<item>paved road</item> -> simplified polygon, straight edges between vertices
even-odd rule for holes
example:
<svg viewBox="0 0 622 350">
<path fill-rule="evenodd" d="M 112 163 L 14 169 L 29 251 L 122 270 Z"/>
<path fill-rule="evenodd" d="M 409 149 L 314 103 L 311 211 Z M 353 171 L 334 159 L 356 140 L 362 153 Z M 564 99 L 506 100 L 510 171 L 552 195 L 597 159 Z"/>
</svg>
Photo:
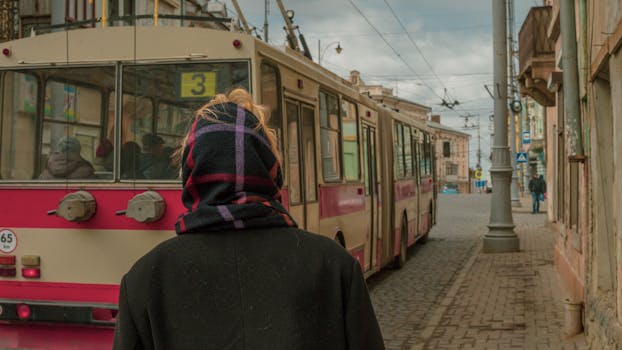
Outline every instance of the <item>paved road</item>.
<svg viewBox="0 0 622 350">
<path fill-rule="evenodd" d="M 391 270 L 383 271 L 371 277 L 368 282 L 371 297 L 383 334 L 387 350 L 409 349 L 417 339 L 417 335 L 426 324 L 436 304 L 442 300 L 463 266 L 478 245 L 480 239 L 487 231 L 490 212 L 490 195 L 477 194 L 445 195 L 439 194 L 438 224 L 432 229 L 426 245 L 418 244 L 410 250 L 407 264 L 400 270 Z"/>
</svg>

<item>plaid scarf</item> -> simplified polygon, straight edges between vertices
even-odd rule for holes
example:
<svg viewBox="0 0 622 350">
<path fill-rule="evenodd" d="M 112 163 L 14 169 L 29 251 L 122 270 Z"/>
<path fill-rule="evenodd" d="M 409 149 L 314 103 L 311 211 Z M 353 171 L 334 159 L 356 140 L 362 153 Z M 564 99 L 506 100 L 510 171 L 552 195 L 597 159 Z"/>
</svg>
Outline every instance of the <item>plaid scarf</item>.
<svg viewBox="0 0 622 350">
<path fill-rule="evenodd" d="M 178 234 L 208 231 L 285 226 L 298 226 L 280 202 L 280 189 L 283 183 L 282 174 L 279 162 L 273 153 L 264 131 L 257 129 L 257 117 L 247 110 L 233 103 L 212 105 L 210 109 L 214 114 L 207 114 L 218 123 L 198 115 L 193 124 L 185 145 L 182 157 L 182 175 L 184 186 L 181 200 L 188 211 L 181 215 L 174 226 Z"/>
</svg>

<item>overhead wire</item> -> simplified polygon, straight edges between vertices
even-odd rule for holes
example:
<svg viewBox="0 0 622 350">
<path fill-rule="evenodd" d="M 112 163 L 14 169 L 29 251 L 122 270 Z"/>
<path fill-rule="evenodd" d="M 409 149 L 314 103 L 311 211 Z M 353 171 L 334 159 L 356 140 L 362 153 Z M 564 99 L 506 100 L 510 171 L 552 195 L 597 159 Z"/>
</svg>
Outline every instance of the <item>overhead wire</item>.
<svg viewBox="0 0 622 350">
<path fill-rule="evenodd" d="M 440 83 L 443 88 L 447 91 L 447 88 L 443 82 L 437 74 L 432 66 L 412 37 L 403 23 L 399 18 L 391 6 L 387 1 L 388 0 L 383 0 L 395 19 L 399 24 L 410 41 L 416 49 L 423 59 L 434 76 Z"/>
<path fill-rule="evenodd" d="M 391 48 L 393 52 L 421 81 L 432 93 L 442 100 L 444 98 L 438 94 L 428 83 L 423 80 L 420 76 L 414 69 L 404 58 L 388 41 L 384 36 L 373 24 L 363 12 L 359 8 L 352 0 L 348 0 L 349 2 L 355 9 L 365 20 L 369 24 L 385 43 L 385 44 Z"/>
</svg>

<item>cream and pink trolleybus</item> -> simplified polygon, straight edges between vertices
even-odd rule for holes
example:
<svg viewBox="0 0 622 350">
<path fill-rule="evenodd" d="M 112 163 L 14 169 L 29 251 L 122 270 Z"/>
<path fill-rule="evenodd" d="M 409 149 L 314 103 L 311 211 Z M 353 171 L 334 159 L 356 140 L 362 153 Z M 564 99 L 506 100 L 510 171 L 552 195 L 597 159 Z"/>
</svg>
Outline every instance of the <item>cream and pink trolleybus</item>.
<svg viewBox="0 0 622 350">
<path fill-rule="evenodd" d="M 292 49 L 275 47 L 242 32 L 176 25 L 158 25 L 158 17 L 141 26 L 138 20 L 119 25 L 103 25 L 100 19 L 93 28 L 67 28 L 0 43 L 0 348 L 110 349 L 116 315 L 119 281 L 135 260 L 159 243 L 174 236 L 173 224 L 183 211 L 178 167 L 170 158 L 200 107 L 216 94 L 238 86 L 248 89 L 257 101 L 272 108 L 271 124 L 278 133 L 286 181 L 281 197 L 300 227 L 335 239 L 359 261 L 366 277 L 388 265 L 402 266 L 406 261 L 408 247 L 426 238 L 436 219 L 435 181 L 432 137 L 424 122 L 380 106 L 339 77 Z"/>
</svg>

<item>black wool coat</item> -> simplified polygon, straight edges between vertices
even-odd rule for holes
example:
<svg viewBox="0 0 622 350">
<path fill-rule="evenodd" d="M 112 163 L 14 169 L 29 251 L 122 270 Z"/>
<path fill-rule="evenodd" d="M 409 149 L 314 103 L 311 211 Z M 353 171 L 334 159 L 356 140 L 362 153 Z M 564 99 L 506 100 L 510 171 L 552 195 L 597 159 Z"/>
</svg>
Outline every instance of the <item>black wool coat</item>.
<svg viewBox="0 0 622 350">
<path fill-rule="evenodd" d="M 341 349 L 384 349 L 383 341 L 358 262 L 345 250 L 330 239 L 294 228 L 270 228 L 190 234 L 184 234 L 163 242 L 139 260 L 124 277 L 121 284 L 117 325 L 115 330 L 114 349 L 301 349 L 318 350 Z"/>
</svg>

